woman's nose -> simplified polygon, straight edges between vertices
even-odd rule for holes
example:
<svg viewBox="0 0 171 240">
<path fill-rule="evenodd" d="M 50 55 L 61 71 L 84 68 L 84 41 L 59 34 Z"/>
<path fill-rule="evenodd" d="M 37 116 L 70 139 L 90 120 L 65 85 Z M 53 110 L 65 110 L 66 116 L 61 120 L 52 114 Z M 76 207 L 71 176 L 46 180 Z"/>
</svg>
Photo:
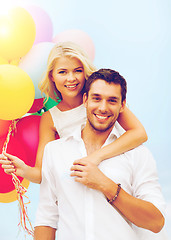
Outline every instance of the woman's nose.
<svg viewBox="0 0 171 240">
<path fill-rule="evenodd" d="M 69 72 L 67 78 L 68 81 L 74 81 L 76 78 L 74 73 L 73 72 Z"/>
</svg>

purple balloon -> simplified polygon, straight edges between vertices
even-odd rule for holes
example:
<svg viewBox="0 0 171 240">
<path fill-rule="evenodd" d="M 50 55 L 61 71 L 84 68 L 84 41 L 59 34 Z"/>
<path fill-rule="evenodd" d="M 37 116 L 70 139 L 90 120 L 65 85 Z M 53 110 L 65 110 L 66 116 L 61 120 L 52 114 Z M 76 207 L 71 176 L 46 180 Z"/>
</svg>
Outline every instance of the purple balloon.
<svg viewBox="0 0 171 240">
<path fill-rule="evenodd" d="M 53 27 L 52 22 L 50 18 L 46 12 L 41 8 L 36 6 L 28 6 L 26 9 L 31 15 L 35 23 L 36 27 L 36 36 L 34 44 L 36 44 L 42 42 L 50 42 L 52 41 L 53 31 Z"/>
</svg>

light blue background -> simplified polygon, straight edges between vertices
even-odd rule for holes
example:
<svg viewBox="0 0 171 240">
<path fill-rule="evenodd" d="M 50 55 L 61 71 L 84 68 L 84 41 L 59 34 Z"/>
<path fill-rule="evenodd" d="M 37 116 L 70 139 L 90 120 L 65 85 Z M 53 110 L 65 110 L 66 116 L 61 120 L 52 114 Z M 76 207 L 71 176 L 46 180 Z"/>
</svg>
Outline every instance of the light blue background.
<svg viewBox="0 0 171 240">
<path fill-rule="evenodd" d="M 171 167 L 171 145 L 170 141 L 171 129 L 171 115 L 170 111 L 171 95 L 170 91 L 171 87 L 171 0 L 145 0 L 141 1 L 135 0 L 107 0 L 103 1 L 93 0 L 82 1 L 78 0 L 30 0 L 24 2 L 43 8 L 48 14 L 53 22 L 54 36 L 63 31 L 71 29 L 79 29 L 85 32 L 90 36 L 94 43 L 96 51 L 94 64 L 99 68 L 103 67 L 112 68 L 120 72 L 126 79 L 128 83 L 128 90 L 127 101 L 130 108 L 145 126 L 149 139 L 146 144 L 152 152 L 157 162 L 160 181 L 165 199 L 167 203 L 167 209 L 166 226 L 168 234 L 171 238 L 171 179 L 170 175 Z M 0 239 L 4 240 L 25 239 L 29 239 L 29 237 L 24 238 L 23 230 L 18 234 L 19 211 L 16 202 L 8 204 L 0 204 L 0 229 L 1 227 Z M 29 216 L 33 223 L 38 200 L 39 185 L 34 184 L 30 184 L 27 194 L 32 202 L 28 207 Z"/>
</svg>

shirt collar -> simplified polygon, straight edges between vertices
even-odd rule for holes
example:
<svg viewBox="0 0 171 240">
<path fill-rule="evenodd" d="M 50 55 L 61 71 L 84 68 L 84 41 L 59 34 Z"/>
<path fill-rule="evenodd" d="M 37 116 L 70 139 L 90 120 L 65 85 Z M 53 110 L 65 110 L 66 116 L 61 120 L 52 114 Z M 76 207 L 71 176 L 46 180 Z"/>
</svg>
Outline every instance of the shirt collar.
<svg viewBox="0 0 171 240">
<path fill-rule="evenodd" d="M 108 144 L 113 141 L 120 137 L 120 134 L 118 130 L 115 125 L 114 126 L 107 139 L 106 140 L 105 144 L 104 145 Z M 68 136 L 67 139 L 72 138 L 78 141 L 80 141 L 81 137 L 81 132 L 85 126 L 85 123 L 75 129 L 75 131 Z"/>
</svg>

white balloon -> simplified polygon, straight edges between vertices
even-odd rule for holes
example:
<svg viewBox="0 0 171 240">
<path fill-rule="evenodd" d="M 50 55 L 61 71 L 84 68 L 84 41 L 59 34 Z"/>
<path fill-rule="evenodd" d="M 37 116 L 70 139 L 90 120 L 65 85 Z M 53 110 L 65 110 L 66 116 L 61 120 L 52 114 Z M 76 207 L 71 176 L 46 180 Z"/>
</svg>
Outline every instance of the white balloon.
<svg viewBox="0 0 171 240">
<path fill-rule="evenodd" d="M 50 52 L 54 45 L 54 43 L 50 42 L 42 42 L 33 46 L 26 56 L 24 56 L 21 60 L 19 64 L 19 67 L 22 69 L 29 75 L 33 82 L 35 89 L 35 99 L 41 98 L 41 92 L 38 87 L 38 84 L 42 79 L 44 75 L 46 70 L 48 57 Z"/>
</svg>

